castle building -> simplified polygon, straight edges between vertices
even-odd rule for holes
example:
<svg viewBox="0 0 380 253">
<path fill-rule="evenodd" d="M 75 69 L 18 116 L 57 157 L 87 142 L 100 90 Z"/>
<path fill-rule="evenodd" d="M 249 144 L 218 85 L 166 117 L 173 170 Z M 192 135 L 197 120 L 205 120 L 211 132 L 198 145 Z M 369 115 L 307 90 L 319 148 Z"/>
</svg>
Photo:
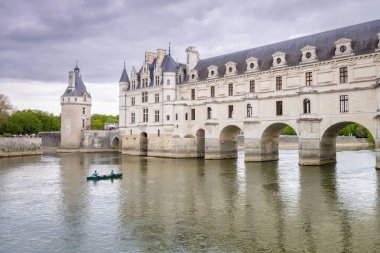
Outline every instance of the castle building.
<svg viewBox="0 0 380 253">
<path fill-rule="evenodd" d="M 123 154 L 171 157 L 203 157 L 207 159 L 220 159 L 236 157 L 237 135 L 244 134 L 245 161 L 266 161 L 278 159 L 278 137 L 283 127 L 290 126 L 297 132 L 299 143 L 299 163 L 306 165 L 314 165 L 336 162 L 335 139 L 340 129 L 351 123 L 360 123 L 372 133 L 378 148 L 380 141 L 380 113 L 380 19 L 369 22 L 276 43 L 209 58 L 201 59 L 197 49 L 191 46 L 186 49 L 187 59 L 186 64 L 176 62 L 169 51 L 159 49 L 155 52 L 147 52 L 144 63 L 138 71 L 133 67 L 129 77 L 124 66 L 119 85 L 119 123 Z M 376 165 L 380 168 L 380 157 Z"/>
<path fill-rule="evenodd" d="M 69 81 L 68 86 L 61 98 L 61 142 L 60 149 L 78 149 L 80 146 L 84 131 L 90 129 L 91 117 L 91 107 L 92 103 L 91 96 L 82 80 L 79 67 L 76 65 L 73 71 L 69 71 Z"/>
</svg>

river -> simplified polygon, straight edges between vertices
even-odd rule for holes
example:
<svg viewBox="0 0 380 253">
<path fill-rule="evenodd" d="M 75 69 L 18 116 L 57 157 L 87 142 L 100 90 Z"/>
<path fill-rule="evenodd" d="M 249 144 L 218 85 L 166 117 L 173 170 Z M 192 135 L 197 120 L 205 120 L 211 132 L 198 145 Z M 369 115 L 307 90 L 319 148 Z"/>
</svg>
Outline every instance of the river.
<svg viewBox="0 0 380 253">
<path fill-rule="evenodd" d="M 123 156 L 117 153 L 77 154 L 62 154 L 0 159 L 0 252 L 325 252 L 380 252 L 380 171 L 375 170 L 375 153 L 371 151 L 343 151 L 337 153 L 337 165 L 302 167 L 297 164 L 299 154 L 294 150 L 282 150 L 279 162 L 245 163 L 242 155 L 237 159 L 225 160 L 177 159 L 154 158 Z M 111 170 L 124 172 L 121 180 L 86 181 L 86 176 L 97 170 L 100 174 L 107 173 Z"/>
</svg>

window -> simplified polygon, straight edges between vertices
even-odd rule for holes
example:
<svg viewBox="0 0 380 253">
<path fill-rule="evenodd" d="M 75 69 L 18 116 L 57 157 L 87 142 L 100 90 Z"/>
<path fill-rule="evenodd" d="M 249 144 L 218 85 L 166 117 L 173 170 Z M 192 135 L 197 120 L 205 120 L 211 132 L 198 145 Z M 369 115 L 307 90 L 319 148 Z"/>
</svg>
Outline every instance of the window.
<svg viewBox="0 0 380 253">
<path fill-rule="evenodd" d="M 159 122 L 160 118 L 160 114 L 159 110 L 156 110 L 155 113 L 155 122 Z"/>
<path fill-rule="evenodd" d="M 170 115 L 166 115 L 168 116 L 166 117 L 168 122 L 170 119 Z"/>
<path fill-rule="evenodd" d="M 311 86 L 312 84 L 312 72 L 306 72 L 305 75 L 305 80 L 306 86 Z"/>
<path fill-rule="evenodd" d="M 85 119 L 82 119 L 82 127 L 84 130 L 85 126 Z"/>
<path fill-rule="evenodd" d="M 159 103 L 159 94 L 155 94 L 155 103 Z"/>
<path fill-rule="evenodd" d="M 276 101 L 276 115 L 278 116 L 283 115 L 282 101 Z"/>
<path fill-rule="evenodd" d="M 229 84 L 228 85 L 228 94 L 229 96 L 233 96 L 233 84 L 231 83 Z"/>
<path fill-rule="evenodd" d="M 160 77 L 159 76 L 155 76 L 155 85 L 159 85 L 160 83 Z"/>
<path fill-rule="evenodd" d="M 135 104 L 135 97 L 132 97 L 131 100 L 131 105 L 134 106 Z"/>
<path fill-rule="evenodd" d="M 229 105 L 228 108 L 228 118 L 233 118 L 233 105 Z"/>
<path fill-rule="evenodd" d="M 215 97 L 215 86 L 211 86 L 210 89 L 210 95 L 211 97 Z"/>
<path fill-rule="evenodd" d="M 195 120 L 195 109 L 191 109 L 191 120 Z"/>
<path fill-rule="evenodd" d="M 340 70 L 340 83 L 347 83 L 348 81 L 348 74 L 347 67 L 341 67 Z"/>
<path fill-rule="evenodd" d="M 83 107 L 83 114 L 85 114 L 85 107 Z"/>
<path fill-rule="evenodd" d="M 167 79 L 167 85 L 170 85 L 170 79 Z"/>
<path fill-rule="evenodd" d="M 74 102 L 77 102 L 77 98 L 73 99 L 76 101 Z"/>
<path fill-rule="evenodd" d="M 143 122 L 148 122 L 148 110 L 149 109 L 145 108 L 143 110 Z"/>
<path fill-rule="evenodd" d="M 157 133 L 158 137 L 160 137 L 160 130 L 158 130 Z"/>
<path fill-rule="evenodd" d="M 135 113 L 131 113 L 131 123 L 135 123 Z"/>
<path fill-rule="evenodd" d="M 303 102 L 303 113 L 305 114 L 309 114 L 310 112 L 310 100 L 308 99 L 304 99 Z"/>
<path fill-rule="evenodd" d="M 282 90 L 282 76 L 278 76 L 277 78 L 276 76 L 276 90 Z"/>
<path fill-rule="evenodd" d="M 195 100 L 195 89 L 191 89 L 191 100 Z"/>
<path fill-rule="evenodd" d="M 167 101 L 170 101 L 170 95 L 167 95 Z"/>
<path fill-rule="evenodd" d="M 84 95 L 84 101 L 88 100 L 87 99 L 87 97 L 85 93 Z"/>
<path fill-rule="evenodd" d="M 144 103 L 148 102 L 148 93 L 146 92 L 142 92 L 142 103 Z"/>
<path fill-rule="evenodd" d="M 211 119 L 212 117 L 212 110 L 209 106 L 207 109 L 207 119 Z"/>
<path fill-rule="evenodd" d="M 346 112 L 350 111 L 348 109 L 348 95 L 340 95 L 340 112 Z"/>
<path fill-rule="evenodd" d="M 176 112 L 175 116 L 175 120 L 178 120 L 178 114 Z"/>
<path fill-rule="evenodd" d="M 188 120 L 188 113 L 185 113 L 185 120 Z"/>
<path fill-rule="evenodd" d="M 255 91 L 255 80 L 251 80 L 250 82 L 250 86 L 249 87 L 250 93 L 254 93 Z"/>
<path fill-rule="evenodd" d="M 247 104 L 247 117 L 252 117 L 252 108 L 251 104 Z"/>
</svg>

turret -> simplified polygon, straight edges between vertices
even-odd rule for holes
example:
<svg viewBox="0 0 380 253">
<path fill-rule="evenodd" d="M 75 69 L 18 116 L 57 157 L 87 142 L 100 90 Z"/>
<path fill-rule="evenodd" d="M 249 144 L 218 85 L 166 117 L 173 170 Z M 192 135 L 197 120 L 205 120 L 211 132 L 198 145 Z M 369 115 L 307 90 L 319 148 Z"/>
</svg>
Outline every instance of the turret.
<svg viewBox="0 0 380 253">
<path fill-rule="evenodd" d="M 200 59 L 198 50 L 193 46 L 191 46 L 186 49 L 187 57 L 187 73 L 190 73 L 191 70 L 193 70 L 199 61 Z"/>
<path fill-rule="evenodd" d="M 92 106 L 91 95 L 87 91 L 86 87 L 83 82 L 80 74 L 80 70 L 77 64 L 73 71 L 69 71 L 69 81 L 67 89 L 61 97 L 61 148 L 66 149 L 76 149 L 80 147 L 80 142 L 82 138 L 82 134 L 84 130 L 88 130 L 90 128 L 91 118 L 91 104 Z"/>
</svg>

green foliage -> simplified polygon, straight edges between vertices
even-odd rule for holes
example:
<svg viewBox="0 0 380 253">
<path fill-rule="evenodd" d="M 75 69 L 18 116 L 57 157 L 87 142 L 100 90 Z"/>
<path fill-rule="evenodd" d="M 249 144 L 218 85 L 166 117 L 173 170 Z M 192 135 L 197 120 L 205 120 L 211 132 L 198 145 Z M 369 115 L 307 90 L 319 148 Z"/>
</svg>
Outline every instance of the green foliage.
<svg viewBox="0 0 380 253">
<path fill-rule="evenodd" d="M 23 110 L 21 111 L 17 111 L 12 114 L 9 118 L 5 128 L 6 132 L 14 134 L 36 134 L 42 131 L 60 131 L 60 117 L 47 112 L 45 112 L 38 110 Z"/>
<path fill-rule="evenodd" d="M 297 134 L 293 128 L 289 126 L 287 126 L 281 131 L 281 135 L 297 135 Z"/>
<path fill-rule="evenodd" d="M 374 139 L 370 132 L 364 127 L 358 124 L 354 123 L 347 126 L 340 130 L 339 135 L 348 136 L 354 136 L 358 138 L 367 138 L 372 142 L 374 142 Z"/>
<path fill-rule="evenodd" d="M 91 129 L 96 130 L 101 130 L 104 128 L 104 124 L 107 123 L 118 123 L 119 119 L 119 116 L 108 115 L 100 114 L 93 114 L 91 118 Z"/>
<path fill-rule="evenodd" d="M 13 107 L 9 101 L 9 98 L 6 96 L 2 94 L 0 94 L 0 134 L 3 134 L 5 131 L 6 127 L 9 117 L 10 114 L 13 109 Z"/>
<path fill-rule="evenodd" d="M 11 137 L 14 136 L 10 133 L 5 133 L 4 132 L 3 137 Z"/>
</svg>

